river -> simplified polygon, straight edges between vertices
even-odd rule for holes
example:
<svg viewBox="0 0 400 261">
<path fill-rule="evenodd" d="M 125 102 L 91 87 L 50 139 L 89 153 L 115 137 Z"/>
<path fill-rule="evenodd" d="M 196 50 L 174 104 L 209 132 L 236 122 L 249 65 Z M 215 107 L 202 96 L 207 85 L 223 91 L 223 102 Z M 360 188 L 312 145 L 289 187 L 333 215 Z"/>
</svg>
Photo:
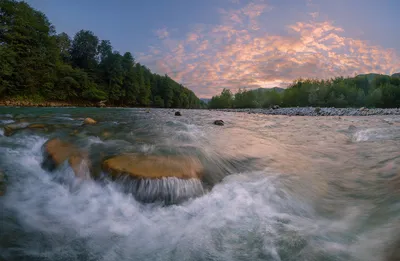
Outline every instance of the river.
<svg viewBox="0 0 400 261">
<path fill-rule="evenodd" d="M 203 110 L 181 110 L 182 117 L 174 116 L 173 110 L 151 109 L 149 113 L 145 109 L 55 108 L 4 108 L 0 109 L 0 169 L 7 177 L 5 194 L 0 199 L 0 260 L 30 260 L 119 260 L 304 260 L 396 260 L 400 246 L 400 116 L 314 116 L 279 116 Z M 159 203 L 143 204 L 113 181 L 83 180 L 76 178 L 67 163 L 51 172 L 42 168 L 44 142 L 54 137 L 68 139 L 94 156 L 100 153 L 111 155 L 128 152 L 156 155 L 172 154 L 189 155 L 200 159 L 205 169 L 202 185 L 204 193 L 178 204 L 167 205 Z M 33 123 L 48 125 L 47 129 L 20 129 L 10 136 L 4 135 L 3 126 L 16 123 L 23 127 Z M 85 117 L 90 117 L 99 122 L 95 125 L 81 126 Z M 225 126 L 213 126 L 213 120 L 224 119 Z"/>
</svg>

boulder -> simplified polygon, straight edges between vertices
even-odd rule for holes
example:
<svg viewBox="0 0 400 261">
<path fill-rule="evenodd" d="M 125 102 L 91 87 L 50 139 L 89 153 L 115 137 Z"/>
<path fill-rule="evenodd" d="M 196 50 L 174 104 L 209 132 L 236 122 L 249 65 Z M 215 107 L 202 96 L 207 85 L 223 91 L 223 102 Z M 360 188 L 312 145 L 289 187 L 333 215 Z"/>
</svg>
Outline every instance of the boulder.
<svg viewBox="0 0 400 261">
<path fill-rule="evenodd" d="M 200 179 L 203 169 L 200 161 L 194 158 L 185 156 L 161 156 L 151 155 L 129 154 L 122 154 L 108 159 L 103 162 L 102 167 L 103 171 L 108 173 L 115 178 L 121 175 L 127 175 L 137 179 L 158 179 L 171 177 L 175 177 L 181 179 Z"/>
<path fill-rule="evenodd" d="M 73 145 L 67 142 L 62 141 L 59 139 L 52 139 L 47 142 L 44 147 L 45 152 L 46 156 L 44 161 L 42 164 L 43 167 L 49 170 L 53 170 L 63 163 L 67 159 L 76 176 L 83 178 L 85 177 L 85 169 L 81 166 L 83 162 L 89 163 L 88 156 L 87 154 L 81 151 Z"/>
<path fill-rule="evenodd" d="M 88 117 L 89 118 L 85 118 L 84 120 L 84 124 L 91 125 L 98 123 L 93 119 Z"/>
<path fill-rule="evenodd" d="M 6 136 L 10 136 L 14 134 L 17 130 L 20 130 L 26 128 L 27 124 L 24 122 L 20 123 L 17 123 L 9 124 L 5 126 L 4 127 L 4 135 Z"/>
<path fill-rule="evenodd" d="M 215 120 L 214 123 L 214 125 L 223 126 L 224 125 L 224 121 L 222 120 Z"/>
<path fill-rule="evenodd" d="M 176 111 L 175 114 L 175 116 L 182 116 L 180 112 L 178 111 Z"/>
</svg>

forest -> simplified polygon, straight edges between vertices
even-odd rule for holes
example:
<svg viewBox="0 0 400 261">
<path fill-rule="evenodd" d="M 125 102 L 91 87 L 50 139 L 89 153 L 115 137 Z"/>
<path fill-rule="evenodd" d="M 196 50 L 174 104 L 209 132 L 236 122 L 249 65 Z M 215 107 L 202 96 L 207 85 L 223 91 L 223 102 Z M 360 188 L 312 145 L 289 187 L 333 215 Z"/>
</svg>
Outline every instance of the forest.
<svg viewBox="0 0 400 261">
<path fill-rule="evenodd" d="M 55 28 L 43 13 L 30 7 L 27 3 L 11 0 L 0 0 L 0 100 L 13 99 L 24 99 L 39 102 L 43 101 L 90 102 L 105 101 L 112 106 L 149 107 L 182 108 L 200 108 L 206 106 L 191 90 L 176 82 L 167 75 L 162 76 L 153 73 L 145 66 L 135 61 L 133 55 L 129 52 L 121 54 L 113 49 L 110 40 L 100 40 L 93 32 L 86 30 L 81 30 L 74 35 L 72 39 L 65 33 L 57 34 Z"/>
<path fill-rule="evenodd" d="M 396 73 L 391 76 L 376 74 L 371 74 L 359 75 L 355 77 L 338 77 L 327 80 L 309 79 L 300 79 L 295 81 L 286 89 L 277 88 L 271 89 L 266 89 L 262 88 L 254 90 L 239 89 L 234 95 L 229 89 L 223 89 L 220 95 L 212 97 L 209 103 L 209 108 L 269 108 L 274 106 L 289 107 L 304 107 L 308 106 L 319 107 L 334 107 L 338 108 L 351 107 L 390 108 L 396 108 L 400 107 L 400 73 Z"/>
</svg>

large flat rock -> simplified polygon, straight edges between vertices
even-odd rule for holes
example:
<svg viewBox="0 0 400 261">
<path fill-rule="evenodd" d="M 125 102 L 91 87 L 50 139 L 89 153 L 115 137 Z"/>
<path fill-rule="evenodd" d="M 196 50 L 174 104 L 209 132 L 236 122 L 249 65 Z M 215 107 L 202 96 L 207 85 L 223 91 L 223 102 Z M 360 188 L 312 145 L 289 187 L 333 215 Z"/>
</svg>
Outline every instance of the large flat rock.
<svg viewBox="0 0 400 261">
<path fill-rule="evenodd" d="M 117 177 L 121 175 L 128 175 L 138 179 L 156 179 L 172 177 L 183 179 L 200 179 L 203 169 L 199 160 L 193 157 L 181 156 L 161 156 L 151 155 L 129 154 L 122 154 L 105 160 L 102 165 L 102 169 L 114 177 Z"/>
</svg>

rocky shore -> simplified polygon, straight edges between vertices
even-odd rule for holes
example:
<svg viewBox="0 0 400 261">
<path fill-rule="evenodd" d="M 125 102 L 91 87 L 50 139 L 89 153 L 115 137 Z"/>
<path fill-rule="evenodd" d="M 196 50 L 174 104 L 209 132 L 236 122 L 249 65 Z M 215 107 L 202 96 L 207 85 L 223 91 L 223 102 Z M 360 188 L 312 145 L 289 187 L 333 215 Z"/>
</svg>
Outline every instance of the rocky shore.
<svg viewBox="0 0 400 261">
<path fill-rule="evenodd" d="M 218 109 L 218 111 L 241 112 L 252 114 L 278 115 L 297 116 L 360 116 L 383 115 L 400 115 L 400 108 L 390 108 L 386 109 L 378 108 L 364 108 L 366 107 L 358 108 L 335 108 L 331 107 L 327 108 L 325 107 L 321 108 L 317 107 L 296 107 L 282 108 L 274 107 L 276 108 L 262 109 Z"/>
<path fill-rule="evenodd" d="M 84 102 L 71 102 L 51 101 L 37 102 L 26 100 L 0 100 L 0 106 L 13 107 L 103 107 L 98 103 L 91 103 L 86 101 Z"/>
</svg>

